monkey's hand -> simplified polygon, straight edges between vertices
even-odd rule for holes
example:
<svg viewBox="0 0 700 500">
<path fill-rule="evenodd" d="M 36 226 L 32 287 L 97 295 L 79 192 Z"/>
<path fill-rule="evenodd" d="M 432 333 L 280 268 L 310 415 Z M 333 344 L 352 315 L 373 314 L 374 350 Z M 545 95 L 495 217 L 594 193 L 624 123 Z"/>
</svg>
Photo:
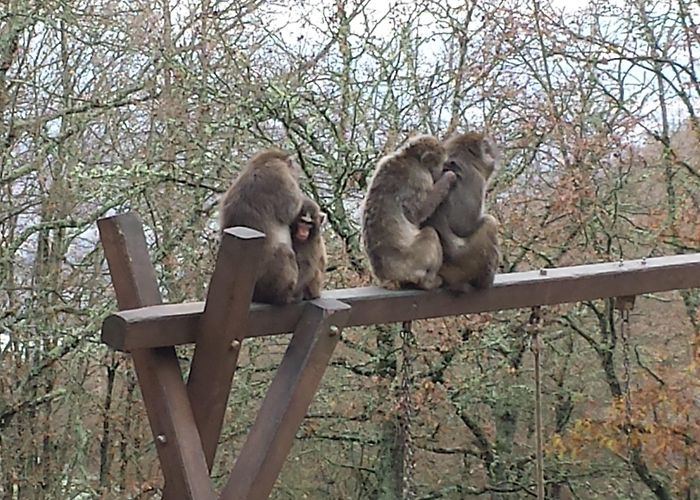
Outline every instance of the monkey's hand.
<svg viewBox="0 0 700 500">
<path fill-rule="evenodd" d="M 437 185 L 442 182 L 446 183 L 448 190 L 455 185 L 457 179 L 456 172 L 449 170 L 443 172 L 441 178 L 434 184 Z"/>
<path fill-rule="evenodd" d="M 408 219 L 413 223 L 419 226 L 423 224 L 434 213 L 437 208 L 444 200 L 449 192 L 450 188 L 454 185 L 457 179 L 456 174 L 451 171 L 445 171 L 442 175 L 434 184 L 432 189 L 422 204 L 413 207 L 413 210 L 409 210 L 407 214 Z"/>
</svg>

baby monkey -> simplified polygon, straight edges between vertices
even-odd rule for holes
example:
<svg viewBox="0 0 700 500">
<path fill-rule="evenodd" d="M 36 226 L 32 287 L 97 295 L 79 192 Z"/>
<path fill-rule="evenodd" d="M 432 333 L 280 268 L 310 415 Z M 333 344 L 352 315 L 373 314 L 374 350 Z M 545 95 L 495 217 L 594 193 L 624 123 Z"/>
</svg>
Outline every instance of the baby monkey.
<svg viewBox="0 0 700 500">
<path fill-rule="evenodd" d="M 321 229 L 326 216 L 320 211 L 320 207 L 310 198 L 304 197 L 301 210 L 291 227 L 293 249 L 296 255 L 296 260 L 298 267 L 298 281 L 295 295 L 300 296 L 305 300 L 319 298 L 322 290 L 327 259 L 326 251 Z"/>
<path fill-rule="evenodd" d="M 427 135 L 418 135 L 408 140 L 406 144 L 394 153 L 384 156 L 378 163 L 365 199 L 362 217 L 362 239 L 373 272 L 385 285 L 391 287 L 417 287 L 423 289 L 434 289 L 441 285 L 442 280 L 438 274 L 444 256 L 438 235 L 434 228 L 422 226 L 445 198 L 456 178 L 455 172 L 442 172 L 442 166 L 447 156 L 445 149 L 437 138 Z"/>
</svg>

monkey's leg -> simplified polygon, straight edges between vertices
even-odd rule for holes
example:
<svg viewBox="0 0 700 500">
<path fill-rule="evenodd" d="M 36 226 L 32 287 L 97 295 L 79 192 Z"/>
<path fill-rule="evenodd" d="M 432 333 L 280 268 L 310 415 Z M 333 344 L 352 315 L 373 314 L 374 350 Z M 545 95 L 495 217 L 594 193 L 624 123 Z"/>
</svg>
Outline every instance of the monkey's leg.
<svg viewBox="0 0 700 500">
<path fill-rule="evenodd" d="M 449 223 L 446 219 L 436 221 L 435 228 L 442 237 L 442 243 L 444 254 L 450 257 L 465 253 L 473 253 L 472 248 L 484 246 L 481 242 L 489 241 L 494 245 L 498 245 L 498 223 L 496 219 L 489 214 L 484 214 L 474 225 L 473 229 L 466 234 L 459 234 L 454 231 Z"/>
<path fill-rule="evenodd" d="M 297 284 L 299 273 L 298 266 L 293 250 L 286 245 L 282 244 L 276 247 L 272 252 L 270 259 L 266 263 L 263 274 L 257 281 L 253 300 L 281 305 L 300 301 L 302 295 L 302 291 L 297 289 Z"/>
<path fill-rule="evenodd" d="M 322 288 L 323 280 L 324 276 L 322 271 L 316 272 L 312 278 L 304 288 L 303 297 L 306 300 L 310 300 L 315 299 L 320 297 Z"/>
<path fill-rule="evenodd" d="M 424 227 L 419 233 L 409 250 L 410 254 L 407 264 L 412 271 L 409 277 L 405 281 L 413 284 L 419 288 L 427 290 L 431 290 L 440 287 L 443 280 L 438 274 L 442 265 L 443 253 L 439 237 L 434 228 L 430 227 Z"/>
<path fill-rule="evenodd" d="M 417 231 L 413 228 L 405 237 L 410 243 L 406 245 L 397 245 L 383 248 L 380 256 L 374 262 L 378 265 L 373 266 L 373 271 L 383 287 L 392 290 L 408 288 L 433 289 L 439 286 L 441 282 L 437 274 L 442 262 L 442 250 L 437 233 L 432 227 L 427 227 Z"/>
<path fill-rule="evenodd" d="M 461 291 L 469 290 L 469 284 L 475 288 L 486 288 L 492 286 L 500 257 L 497 234 L 497 222 L 492 216 L 488 215 L 483 218 L 482 226 L 473 234 L 466 238 L 460 238 L 453 235 L 443 239 L 445 258 L 440 274 L 450 290 Z"/>
<path fill-rule="evenodd" d="M 437 208 L 444 200 L 449 192 L 451 187 L 456 182 L 456 176 L 453 172 L 449 171 L 444 173 L 439 180 L 435 183 L 424 201 L 416 206 L 408 207 L 406 215 L 410 222 L 418 226 L 422 225 L 434 213 Z"/>
<path fill-rule="evenodd" d="M 497 271 L 501 255 L 497 239 L 488 238 L 488 242 L 485 243 L 482 248 L 482 256 L 480 270 L 476 278 L 469 283 L 477 289 L 490 288 L 494 282 L 496 271 Z"/>
</svg>

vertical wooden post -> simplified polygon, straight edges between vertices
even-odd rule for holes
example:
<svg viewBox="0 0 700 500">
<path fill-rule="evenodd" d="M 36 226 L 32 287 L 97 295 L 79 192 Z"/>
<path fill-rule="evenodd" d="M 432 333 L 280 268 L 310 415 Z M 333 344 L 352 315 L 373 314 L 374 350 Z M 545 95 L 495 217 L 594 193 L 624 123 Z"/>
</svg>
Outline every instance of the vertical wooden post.
<svg viewBox="0 0 700 500">
<path fill-rule="evenodd" d="M 259 232 L 245 227 L 236 227 L 225 230 L 213 275 L 210 284 L 196 342 L 196 346 L 188 381 L 188 394 L 201 439 L 207 463 L 210 471 L 213 463 L 224 418 L 232 382 L 242 342 L 247 332 L 247 323 L 252 295 L 260 262 L 259 258 L 265 236 Z"/>
<path fill-rule="evenodd" d="M 303 316 L 298 324 L 278 370 L 264 399 L 253 426 L 240 453 L 221 498 L 228 500 L 251 500 L 266 499 L 270 493 L 293 443 L 297 431 L 302 422 L 340 336 L 340 331 L 350 317 L 350 306 L 333 299 L 318 299 L 307 304 Z"/>
<path fill-rule="evenodd" d="M 177 498 L 203 500 L 216 498 L 209 476 L 206 462 L 174 348 L 170 346 L 132 351 L 132 356 L 167 487 L 177 492 Z M 130 309 L 162 303 L 153 266 L 149 257 L 141 222 L 133 212 L 98 220 L 98 227 L 120 309 Z"/>
</svg>

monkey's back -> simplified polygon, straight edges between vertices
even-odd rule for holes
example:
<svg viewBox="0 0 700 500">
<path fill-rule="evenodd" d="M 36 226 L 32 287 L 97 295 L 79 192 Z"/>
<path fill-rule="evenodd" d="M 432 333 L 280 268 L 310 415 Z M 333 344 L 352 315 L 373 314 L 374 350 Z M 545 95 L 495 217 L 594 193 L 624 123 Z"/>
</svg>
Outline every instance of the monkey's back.
<svg viewBox="0 0 700 500">
<path fill-rule="evenodd" d="M 222 228 L 239 225 L 243 225 L 267 233 L 274 231 L 273 225 L 291 225 L 301 208 L 302 196 L 301 190 L 292 175 L 284 171 L 285 166 L 271 162 L 260 165 L 250 165 L 242 171 L 224 196 L 222 203 Z"/>
<path fill-rule="evenodd" d="M 433 181 L 429 172 L 415 160 L 394 156 L 389 156 L 379 163 L 370 183 L 362 214 L 362 240 L 371 263 L 376 273 L 381 275 L 384 266 L 383 259 L 393 260 L 400 259 L 411 246 L 420 233 L 420 229 L 408 220 L 405 214 L 405 205 L 422 201 L 430 191 Z"/>
<path fill-rule="evenodd" d="M 427 223 L 437 228 L 437 221 L 443 218 L 453 233 L 461 237 L 466 237 L 478 227 L 478 222 L 481 218 L 485 184 L 483 179 L 473 167 L 468 166 L 462 170 L 461 176 L 443 202 L 436 210 Z"/>
</svg>

